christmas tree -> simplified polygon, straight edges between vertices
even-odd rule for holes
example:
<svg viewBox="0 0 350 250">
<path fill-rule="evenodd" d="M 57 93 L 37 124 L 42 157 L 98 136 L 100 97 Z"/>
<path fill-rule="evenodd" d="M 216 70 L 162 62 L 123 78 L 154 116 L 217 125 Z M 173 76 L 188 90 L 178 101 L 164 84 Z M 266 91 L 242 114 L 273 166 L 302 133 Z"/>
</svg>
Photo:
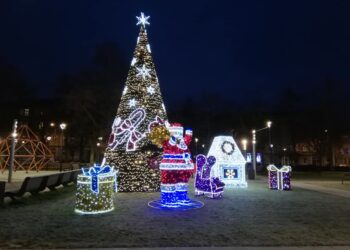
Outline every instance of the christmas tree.
<svg viewBox="0 0 350 250">
<path fill-rule="evenodd" d="M 148 42 L 146 27 L 149 17 L 141 13 L 141 17 L 137 17 L 137 25 L 140 25 L 140 31 L 130 68 L 115 119 L 112 126 L 112 131 L 105 154 L 106 164 L 113 165 L 119 170 L 118 183 L 118 191 L 158 191 L 160 186 L 160 179 L 158 167 L 157 165 L 160 159 L 161 151 L 151 143 L 147 137 L 147 134 L 152 126 L 164 122 L 167 118 L 165 109 L 154 64 L 152 59 L 150 46 Z"/>
</svg>

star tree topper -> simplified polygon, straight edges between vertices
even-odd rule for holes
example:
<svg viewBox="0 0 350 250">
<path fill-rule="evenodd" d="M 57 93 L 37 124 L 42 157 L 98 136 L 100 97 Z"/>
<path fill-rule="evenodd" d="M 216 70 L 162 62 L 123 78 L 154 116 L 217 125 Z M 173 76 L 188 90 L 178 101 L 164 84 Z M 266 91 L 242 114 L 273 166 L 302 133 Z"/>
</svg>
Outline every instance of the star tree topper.
<svg viewBox="0 0 350 250">
<path fill-rule="evenodd" d="M 150 22 L 149 24 L 148 19 L 151 17 L 149 16 L 145 17 L 143 12 L 142 11 L 140 17 L 136 16 L 138 17 L 136 17 L 137 19 L 138 20 L 137 25 L 141 25 L 145 28 L 146 25 L 150 25 Z"/>
</svg>

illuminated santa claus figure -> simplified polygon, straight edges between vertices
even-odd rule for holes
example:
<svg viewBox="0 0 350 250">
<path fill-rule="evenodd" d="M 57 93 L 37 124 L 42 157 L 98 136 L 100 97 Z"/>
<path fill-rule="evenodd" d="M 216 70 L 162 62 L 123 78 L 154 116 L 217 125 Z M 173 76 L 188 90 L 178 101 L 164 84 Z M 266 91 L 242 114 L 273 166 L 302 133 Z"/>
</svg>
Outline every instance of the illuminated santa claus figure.
<svg viewBox="0 0 350 250">
<path fill-rule="evenodd" d="M 163 157 L 160 164 L 161 176 L 161 203 L 163 206 L 176 207 L 188 204 L 191 202 L 188 197 L 188 181 L 194 169 L 194 165 L 191 158 L 191 154 L 188 147 L 192 139 L 192 130 L 185 130 L 185 136 L 183 136 L 183 126 L 179 123 L 165 124 L 170 134 L 171 138 L 163 143 Z"/>
</svg>

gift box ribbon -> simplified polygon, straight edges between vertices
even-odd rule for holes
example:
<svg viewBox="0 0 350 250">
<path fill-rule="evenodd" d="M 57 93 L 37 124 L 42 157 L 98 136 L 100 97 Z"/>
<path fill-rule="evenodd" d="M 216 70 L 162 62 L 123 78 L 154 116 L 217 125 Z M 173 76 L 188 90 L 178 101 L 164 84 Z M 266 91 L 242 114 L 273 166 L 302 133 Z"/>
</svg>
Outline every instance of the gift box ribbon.
<svg viewBox="0 0 350 250">
<path fill-rule="evenodd" d="M 95 166 L 88 168 L 84 169 L 84 167 L 82 170 L 84 175 L 86 176 L 90 176 L 91 178 L 91 183 L 90 187 L 91 191 L 95 193 L 99 193 L 99 176 L 113 173 L 113 171 L 114 167 L 111 167 L 107 165 L 105 166 L 100 167 L 95 165 Z"/>
</svg>

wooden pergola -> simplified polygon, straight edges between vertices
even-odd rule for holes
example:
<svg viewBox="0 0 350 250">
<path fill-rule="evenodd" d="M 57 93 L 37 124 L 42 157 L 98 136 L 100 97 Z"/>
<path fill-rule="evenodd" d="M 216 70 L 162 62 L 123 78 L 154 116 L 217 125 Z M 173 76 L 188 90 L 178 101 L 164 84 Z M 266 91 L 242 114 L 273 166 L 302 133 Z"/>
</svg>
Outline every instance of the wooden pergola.
<svg viewBox="0 0 350 250">
<path fill-rule="evenodd" d="M 26 172 L 34 170 L 38 171 L 44 168 L 51 161 L 53 161 L 54 155 L 50 150 L 44 143 L 40 141 L 39 137 L 25 124 L 22 124 L 17 130 L 17 142 L 15 146 L 14 163 L 13 170 L 25 170 Z M 10 162 L 11 142 L 12 138 L 10 134 L 7 138 L 0 142 L 0 171 L 4 172 L 9 166 Z"/>
</svg>

